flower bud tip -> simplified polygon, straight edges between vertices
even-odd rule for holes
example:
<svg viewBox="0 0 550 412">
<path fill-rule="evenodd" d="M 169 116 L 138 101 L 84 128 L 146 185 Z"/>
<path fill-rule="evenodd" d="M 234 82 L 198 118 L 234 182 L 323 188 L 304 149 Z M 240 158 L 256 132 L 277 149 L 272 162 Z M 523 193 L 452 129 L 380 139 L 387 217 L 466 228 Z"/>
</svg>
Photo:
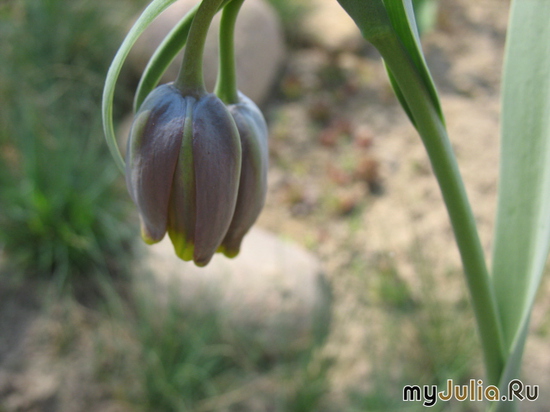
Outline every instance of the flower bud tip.
<svg viewBox="0 0 550 412">
<path fill-rule="evenodd" d="M 158 243 L 158 240 L 153 239 L 152 237 L 148 235 L 144 226 L 142 224 L 141 229 L 141 236 L 144 242 L 149 245 L 154 245 L 152 244 Z"/>
<path fill-rule="evenodd" d="M 172 230 L 169 230 L 168 232 L 174 248 L 176 255 L 181 259 L 185 261 L 192 261 L 194 253 L 194 245 L 190 242 L 186 240 L 184 234 L 179 234 Z"/>
<path fill-rule="evenodd" d="M 217 253 L 221 253 L 225 255 L 226 257 L 231 258 L 235 258 L 240 252 L 240 247 L 234 248 L 229 248 L 225 245 L 221 245 L 217 250 Z"/>
</svg>

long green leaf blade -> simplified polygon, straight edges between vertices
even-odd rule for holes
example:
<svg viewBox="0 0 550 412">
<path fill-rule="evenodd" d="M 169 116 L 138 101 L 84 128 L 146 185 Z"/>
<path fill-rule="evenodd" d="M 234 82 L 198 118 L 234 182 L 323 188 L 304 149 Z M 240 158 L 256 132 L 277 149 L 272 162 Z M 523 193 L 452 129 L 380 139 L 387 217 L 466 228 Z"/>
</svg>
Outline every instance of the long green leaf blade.
<svg viewBox="0 0 550 412">
<path fill-rule="evenodd" d="M 548 255 L 550 235 L 550 27 L 550 2 L 546 0 L 515 0 L 512 4 L 507 43 L 503 82 L 503 89 L 500 176 L 492 278 L 496 294 L 506 348 L 509 356 L 505 370 L 510 377 L 518 373 L 520 356 L 528 329 L 530 314 Z"/>
<path fill-rule="evenodd" d="M 364 1 L 352 0 L 338 0 L 341 5 L 352 18 L 360 29 L 365 39 L 373 44 L 381 53 L 385 60 L 389 53 L 406 53 L 425 89 L 441 121 L 445 123 L 438 95 L 432 78 L 424 58 L 421 46 L 413 8 L 411 0 L 368 0 Z M 416 122 L 412 116 L 412 112 L 395 77 L 398 73 L 395 73 L 386 66 L 391 84 L 399 101 L 412 123 L 416 126 Z M 399 46 L 395 48 L 398 41 Z"/>
<path fill-rule="evenodd" d="M 360 30 L 364 38 L 376 47 L 380 42 L 384 42 L 390 37 L 395 34 L 385 6 L 383 0 L 370 0 L 366 1 L 348 0 L 338 0 L 339 3 L 354 21 Z"/>
<path fill-rule="evenodd" d="M 521 367 L 521 363 L 522 361 L 524 348 L 528 332 L 528 321 L 522 324 L 522 328 L 516 335 L 516 341 L 512 344 L 513 350 L 509 354 L 499 382 L 499 387 L 502 393 L 507 393 L 508 386 L 511 381 L 518 378 L 518 373 Z M 491 411 L 498 412 L 517 412 L 519 409 L 518 402 L 507 401 L 505 402 L 495 402 Z"/>
<path fill-rule="evenodd" d="M 168 6 L 177 0 L 153 0 L 140 16 L 131 29 L 117 52 L 109 68 L 104 86 L 102 102 L 102 111 L 104 134 L 111 153 L 120 170 L 124 172 L 125 165 L 117 144 L 113 123 L 113 101 L 117 80 L 125 60 L 135 42 L 152 21 L 165 10 Z"/>
<path fill-rule="evenodd" d="M 392 24 L 415 66 L 419 74 L 422 78 L 434 105 L 443 123 L 444 119 L 437 91 L 425 60 L 421 45 L 420 38 L 413 7 L 411 0 L 384 0 Z M 401 102 L 401 90 L 395 89 L 398 97 Z M 393 88 L 398 87 L 396 83 L 392 81 Z M 390 72 L 390 79 L 394 76 Z M 410 112 L 404 105 L 406 112 Z"/>
</svg>

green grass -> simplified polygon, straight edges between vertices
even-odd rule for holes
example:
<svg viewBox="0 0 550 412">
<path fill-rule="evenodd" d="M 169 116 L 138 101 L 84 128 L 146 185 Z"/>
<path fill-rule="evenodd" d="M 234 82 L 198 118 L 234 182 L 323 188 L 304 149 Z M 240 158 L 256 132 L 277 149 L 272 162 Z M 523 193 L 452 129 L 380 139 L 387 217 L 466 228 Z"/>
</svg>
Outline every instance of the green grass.
<svg viewBox="0 0 550 412">
<path fill-rule="evenodd" d="M 69 3 L 59 0 L 15 0 L 0 8 L 0 102 L 2 109 L 0 116 L 0 244 L 7 256 L 7 262 L 14 275 L 54 277 L 60 284 L 97 274 L 109 275 L 124 272 L 130 255 L 135 231 L 127 221 L 130 205 L 119 175 L 103 144 L 99 106 L 102 86 L 108 63 L 121 36 L 114 20 L 122 15 L 120 10 L 103 1 L 77 0 Z"/>
<path fill-rule="evenodd" d="M 414 293 L 402 277 L 393 258 L 388 255 L 382 256 L 374 262 L 374 268 L 358 264 L 359 275 L 364 277 L 366 272 L 372 272 L 372 279 L 365 279 L 365 289 L 370 291 L 365 303 L 372 322 L 383 325 L 377 333 L 367 342 L 363 353 L 368 360 L 371 370 L 366 389 L 360 386 L 350 392 L 351 411 L 419 411 L 425 409 L 420 402 L 402 402 L 402 389 L 404 385 L 436 385 L 443 389 L 447 379 L 453 379 L 455 383 L 466 384 L 470 378 L 482 378 L 482 371 L 475 366 L 480 363 L 480 355 L 476 350 L 475 329 L 466 297 L 466 291 L 462 290 L 457 301 L 451 300 L 443 292 L 442 283 L 451 282 L 454 286 L 461 273 L 453 272 L 437 276 L 433 268 L 434 257 L 427 254 L 420 245 L 409 253 L 418 279 L 418 290 Z M 475 410 L 476 405 L 439 401 L 431 410 Z"/>
<path fill-rule="evenodd" d="M 438 0 L 413 0 L 413 4 L 415 12 L 417 23 L 421 34 L 433 30 L 437 22 L 438 4 Z"/>
<path fill-rule="evenodd" d="M 137 410 L 156 412 L 246 411 L 270 410 L 281 412 L 305 412 L 322 411 L 328 387 L 327 375 L 332 362 L 319 352 L 319 346 L 315 345 L 294 356 L 275 359 L 250 345 L 250 339 L 236 337 L 224 322 L 222 313 L 204 309 L 190 311 L 183 309 L 176 296 L 164 300 L 162 293 L 147 282 L 147 287 L 134 288 L 127 298 L 123 298 L 110 287 L 110 298 L 106 309 L 112 323 L 112 333 L 105 334 L 98 341 L 97 360 L 98 376 L 111 387 L 116 389 L 117 397 Z M 131 337 L 121 344 L 121 336 Z M 204 308 L 204 302 L 198 301 L 197 306 Z"/>
</svg>

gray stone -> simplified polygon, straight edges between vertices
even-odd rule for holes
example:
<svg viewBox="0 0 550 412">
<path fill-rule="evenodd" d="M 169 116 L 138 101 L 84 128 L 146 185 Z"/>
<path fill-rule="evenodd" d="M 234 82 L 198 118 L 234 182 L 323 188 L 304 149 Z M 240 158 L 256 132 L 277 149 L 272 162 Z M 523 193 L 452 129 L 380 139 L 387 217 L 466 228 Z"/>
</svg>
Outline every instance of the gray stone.
<svg viewBox="0 0 550 412">
<path fill-rule="evenodd" d="M 215 311 L 221 315 L 222 325 L 236 337 L 269 356 L 276 356 L 294 354 L 309 347 L 318 339 L 323 337 L 328 331 L 331 301 L 328 286 L 322 275 L 318 259 L 297 245 L 280 240 L 277 236 L 255 227 L 245 238 L 239 256 L 233 259 L 217 254 L 205 268 L 199 268 L 176 257 L 172 245 L 168 239 L 147 248 L 146 264 L 145 269 L 151 273 L 157 295 L 164 300 L 169 297 L 177 299 L 185 310 Z"/>
<path fill-rule="evenodd" d="M 270 5 L 263 0 L 246 0 L 243 5 L 236 24 L 235 35 L 235 52 L 236 56 L 238 88 L 259 105 L 266 99 L 283 61 L 284 55 L 284 42 L 279 20 L 277 15 Z M 136 72 L 141 73 L 145 67 L 150 57 L 167 34 L 177 23 L 197 2 L 196 0 L 179 0 L 158 17 L 144 33 L 137 42 L 129 56 L 129 63 Z M 212 24 L 205 47 L 204 64 L 204 74 L 206 85 L 210 92 L 214 87 L 218 69 L 218 39 L 219 17 L 218 13 Z M 162 78 L 161 83 L 173 81 L 177 77 L 182 58 L 181 52 Z"/>
<path fill-rule="evenodd" d="M 362 37 L 359 30 L 351 18 L 335 0 L 307 0 L 309 12 L 305 17 L 302 26 L 300 30 L 310 39 L 324 48 L 333 51 L 350 50 L 354 50 L 361 46 L 365 42 Z"/>
</svg>

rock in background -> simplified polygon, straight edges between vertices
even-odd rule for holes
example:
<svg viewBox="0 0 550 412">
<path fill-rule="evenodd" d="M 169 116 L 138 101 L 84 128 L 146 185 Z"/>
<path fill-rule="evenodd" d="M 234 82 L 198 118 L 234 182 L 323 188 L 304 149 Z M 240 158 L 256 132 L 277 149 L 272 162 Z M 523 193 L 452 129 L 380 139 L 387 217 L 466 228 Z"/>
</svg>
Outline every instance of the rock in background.
<svg viewBox="0 0 550 412">
<path fill-rule="evenodd" d="M 235 35 L 235 48 L 238 86 L 240 90 L 258 104 L 263 103 L 274 82 L 276 76 L 283 62 L 285 54 L 284 40 L 278 16 L 271 6 L 263 0 L 247 0 L 243 5 L 236 24 Z M 134 71 L 141 74 L 151 56 L 167 34 L 197 2 L 193 0 L 180 0 L 172 5 L 156 19 L 138 40 L 129 56 L 129 63 Z M 218 37 L 220 14 L 214 20 L 208 35 L 204 53 L 204 74 L 207 90 L 212 91 L 216 80 L 218 68 Z M 181 63 L 183 53 L 180 53 L 161 79 L 161 83 L 173 81 L 177 76 Z"/>
<path fill-rule="evenodd" d="M 222 324 L 241 342 L 248 342 L 248 347 L 257 349 L 269 357 L 292 355 L 309 348 L 313 343 L 328 332 L 331 307 L 330 293 L 317 258 L 298 245 L 283 241 L 272 233 L 254 227 L 245 238 L 239 255 L 231 260 L 218 253 L 206 267 L 200 269 L 191 263 L 184 262 L 175 255 L 172 245 L 167 236 L 162 242 L 146 248 L 145 274 L 150 274 L 159 299 L 165 302 L 171 299 L 177 300 L 183 309 L 208 312 L 213 311 L 221 315 Z M 151 287 L 146 280 L 144 286 Z"/>
<path fill-rule="evenodd" d="M 315 44 L 330 51 L 356 50 L 364 45 L 364 41 L 359 30 L 353 21 L 336 0 L 300 0 L 306 4 L 309 12 L 304 16 L 304 20 L 301 29 L 302 34 Z"/>
</svg>

